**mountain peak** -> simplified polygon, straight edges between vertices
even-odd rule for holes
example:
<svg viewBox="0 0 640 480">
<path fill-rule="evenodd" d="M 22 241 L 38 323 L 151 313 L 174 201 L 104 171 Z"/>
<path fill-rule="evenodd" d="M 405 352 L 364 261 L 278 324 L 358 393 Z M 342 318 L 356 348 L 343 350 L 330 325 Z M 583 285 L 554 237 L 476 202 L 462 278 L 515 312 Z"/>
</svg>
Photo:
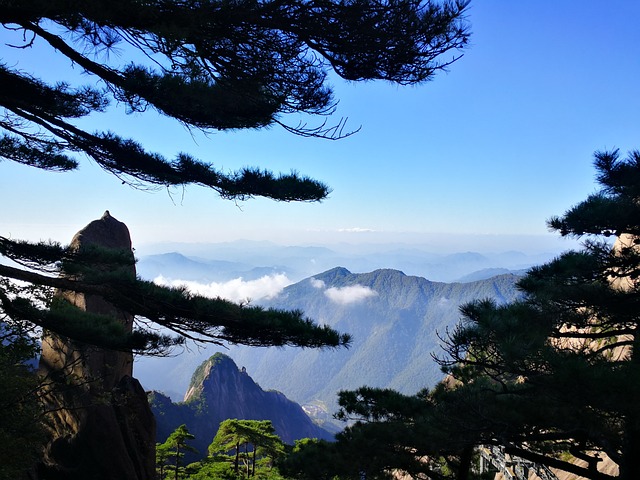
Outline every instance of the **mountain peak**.
<svg viewBox="0 0 640 480">
<path fill-rule="evenodd" d="M 194 372 L 189 389 L 183 403 L 173 404 L 168 397 L 158 394 L 150 395 L 150 402 L 157 421 L 157 441 L 163 441 L 179 425 L 184 423 L 196 437 L 194 445 L 200 452 L 206 452 L 208 444 L 215 434 L 221 421 L 231 418 L 254 420 L 271 420 L 277 433 L 285 443 L 293 444 L 295 440 L 307 437 L 314 438 L 332 439 L 333 435 L 315 424 L 304 411 L 300 405 L 290 400 L 280 392 L 263 390 L 248 374 L 244 368 L 239 369 L 234 361 L 225 354 L 216 353 L 200 365 Z"/>
<path fill-rule="evenodd" d="M 244 368 L 240 371 L 234 361 L 228 356 L 222 353 L 218 352 L 198 366 L 192 375 L 188 389 L 183 400 L 187 403 L 200 397 L 207 387 L 211 387 L 215 389 L 215 376 L 227 379 L 235 379 L 241 373 L 246 375 L 246 371 Z M 213 381 L 214 385 L 210 385 Z"/>
<path fill-rule="evenodd" d="M 377 269 L 370 273 L 370 275 L 375 276 L 382 276 L 401 277 L 405 277 L 407 276 L 403 271 L 395 269 L 391 269 L 385 268 L 387 269 Z"/>
<path fill-rule="evenodd" d="M 321 280 L 329 284 L 335 281 L 351 275 L 353 274 L 347 269 L 343 267 L 336 267 L 312 277 L 318 280 Z"/>
</svg>

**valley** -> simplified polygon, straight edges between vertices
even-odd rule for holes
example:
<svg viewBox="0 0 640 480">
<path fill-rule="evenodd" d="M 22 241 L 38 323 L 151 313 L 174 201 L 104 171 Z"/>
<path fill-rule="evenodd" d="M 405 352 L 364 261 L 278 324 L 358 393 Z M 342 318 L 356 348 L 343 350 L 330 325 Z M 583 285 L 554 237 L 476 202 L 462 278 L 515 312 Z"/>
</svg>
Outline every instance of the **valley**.
<svg viewBox="0 0 640 480">
<path fill-rule="evenodd" d="M 515 285 L 523 269 L 523 263 L 509 264 L 514 270 L 501 267 L 500 274 L 483 278 L 483 271 L 472 270 L 478 266 L 489 268 L 487 263 L 479 263 L 480 254 L 468 255 L 474 260 L 463 268 L 457 262 L 461 256 L 454 256 L 458 266 L 452 269 L 475 281 L 448 283 L 405 274 L 397 269 L 380 269 L 365 273 L 353 273 L 344 267 L 336 267 L 307 277 L 287 286 L 268 291 L 268 295 L 250 301 L 261 306 L 303 311 L 311 319 L 352 335 L 353 341 L 349 349 L 256 348 L 233 345 L 221 347 L 191 345 L 190 349 L 169 358 L 138 358 L 135 365 L 136 375 L 146 389 L 163 392 L 175 401 L 182 401 L 194 370 L 205 360 L 217 352 L 227 355 L 265 389 L 275 389 L 301 405 L 315 417 L 330 421 L 337 407 L 337 391 L 364 386 L 392 388 L 408 394 L 436 384 L 442 375 L 431 356 L 440 354 L 439 336 L 454 327 L 460 319 L 458 306 L 478 298 L 491 298 L 500 303 L 512 301 L 518 294 Z M 218 282 L 231 281 L 230 276 L 245 274 L 247 283 L 252 278 L 250 272 L 256 272 L 265 284 L 272 278 L 264 272 L 276 272 L 278 267 L 259 267 L 241 263 L 232 258 L 227 264 L 174 254 L 142 258 L 138 265 L 142 276 L 171 275 L 194 285 L 205 285 L 216 277 Z M 287 258 L 278 256 L 278 261 L 286 268 Z M 510 257 L 522 260 L 526 256 L 512 253 Z M 302 263 L 298 255 L 290 264 Z"/>
</svg>

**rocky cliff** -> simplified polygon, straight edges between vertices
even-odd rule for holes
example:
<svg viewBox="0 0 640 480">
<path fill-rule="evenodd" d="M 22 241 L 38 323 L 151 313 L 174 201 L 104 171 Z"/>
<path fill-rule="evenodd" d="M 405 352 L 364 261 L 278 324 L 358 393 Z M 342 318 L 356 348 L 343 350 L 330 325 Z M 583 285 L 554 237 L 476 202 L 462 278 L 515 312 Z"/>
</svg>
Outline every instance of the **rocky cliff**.
<svg viewBox="0 0 640 480">
<path fill-rule="evenodd" d="M 39 372 L 51 384 L 44 398 L 45 408 L 49 412 L 46 421 L 50 439 L 47 445 L 42 463 L 38 467 L 38 477 L 48 480 L 64 479 L 69 480 L 152 480 L 155 476 L 155 422 L 144 391 L 138 381 L 132 377 L 132 353 L 111 351 L 75 342 L 51 333 L 44 333 Z M 96 246 L 130 252 L 133 260 L 130 235 L 126 225 L 112 217 L 107 210 L 101 219 L 92 222 L 76 234 L 70 246 L 72 250 Z M 56 293 L 79 308 L 89 312 L 109 315 L 121 321 L 127 331 L 131 331 L 133 320 L 129 314 L 116 309 L 100 297 L 72 292 Z M 133 261 L 127 275 L 136 275 Z"/>
<path fill-rule="evenodd" d="M 315 438 L 332 439 L 332 435 L 314 424 L 299 405 L 285 397 L 282 393 L 275 391 L 265 391 L 253 381 L 244 368 L 239 369 L 232 359 L 218 352 L 199 366 L 194 373 L 187 393 L 183 402 L 175 404 L 163 394 L 154 391 L 150 396 L 151 407 L 157 419 L 158 442 L 163 442 L 174 429 L 182 424 L 186 424 L 189 430 L 196 438 L 194 445 L 202 456 L 206 455 L 208 446 L 217 432 L 220 422 L 230 418 L 257 420 L 271 420 L 278 435 L 285 443 L 293 444 L 296 439 L 308 437 Z"/>
</svg>

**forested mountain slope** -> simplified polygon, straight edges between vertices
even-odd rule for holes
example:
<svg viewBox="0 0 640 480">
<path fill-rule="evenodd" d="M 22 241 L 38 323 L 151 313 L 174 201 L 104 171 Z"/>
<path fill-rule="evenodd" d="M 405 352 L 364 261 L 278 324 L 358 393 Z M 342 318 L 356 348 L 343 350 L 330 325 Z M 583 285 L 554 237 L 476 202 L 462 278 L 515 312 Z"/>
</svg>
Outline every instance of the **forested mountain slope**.
<svg viewBox="0 0 640 480">
<path fill-rule="evenodd" d="M 200 451 L 198 457 L 206 456 L 208 447 L 216 433 L 221 422 L 230 418 L 253 420 L 271 420 L 280 438 L 287 443 L 293 444 L 296 439 L 308 437 L 315 438 L 332 439 L 333 435 L 315 425 L 299 405 L 285 397 L 282 393 L 270 390 L 266 391 L 256 384 L 246 371 L 239 369 L 231 358 L 218 352 L 199 366 L 193 373 L 188 392 L 184 402 L 174 403 L 166 396 L 158 392 L 150 392 L 149 397 L 151 408 L 156 418 L 157 426 L 157 442 L 164 442 L 171 432 L 183 423 L 196 438 L 192 444 Z"/>
<path fill-rule="evenodd" d="M 296 401 L 303 403 L 318 401 L 327 405 L 330 412 L 335 408 L 336 393 L 343 389 L 351 389 L 363 385 L 394 388 L 402 392 L 413 393 L 426 386 L 433 386 L 442 376 L 430 354 L 439 352 L 438 334 L 454 326 L 460 318 L 458 306 L 478 298 L 492 298 L 501 303 L 513 300 L 518 294 L 515 286 L 518 276 L 509 274 L 469 283 L 448 283 L 432 282 L 421 277 L 408 276 L 397 270 L 378 270 L 369 273 L 355 274 L 343 268 L 335 268 L 287 287 L 278 297 L 265 304 L 273 307 L 302 310 L 311 318 L 353 335 L 352 348 L 324 351 L 292 348 L 278 349 L 253 349 L 233 347 L 230 354 L 238 364 L 245 365 L 258 382 L 280 390 Z"/>
</svg>

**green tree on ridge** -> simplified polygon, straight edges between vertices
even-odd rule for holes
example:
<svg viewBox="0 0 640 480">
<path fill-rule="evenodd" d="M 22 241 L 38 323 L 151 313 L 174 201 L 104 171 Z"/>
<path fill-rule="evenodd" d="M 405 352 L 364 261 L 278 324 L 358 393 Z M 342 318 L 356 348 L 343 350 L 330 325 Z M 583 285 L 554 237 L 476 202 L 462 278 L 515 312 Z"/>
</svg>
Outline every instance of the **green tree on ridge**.
<svg viewBox="0 0 640 480">
<path fill-rule="evenodd" d="M 183 472 L 184 468 L 181 464 L 186 452 L 192 452 L 197 453 L 196 449 L 188 444 L 187 441 L 192 440 L 196 437 L 188 431 L 186 425 L 182 424 L 173 431 L 163 444 L 157 445 L 156 451 L 160 452 L 158 466 L 161 480 L 165 480 L 162 476 L 165 470 L 173 470 L 175 480 L 178 480 L 181 476 L 184 478 Z M 166 461 L 172 458 L 175 459 L 173 465 L 167 465 Z"/>
<path fill-rule="evenodd" d="M 436 358 L 448 377 L 435 388 L 410 397 L 390 390 L 364 388 L 340 394 L 340 417 L 356 421 L 345 429 L 335 445 L 311 446 L 300 453 L 310 457 L 329 458 L 323 477 L 357 478 L 364 471 L 368 478 L 383 478 L 395 468 L 431 478 L 472 479 L 481 475 L 473 467 L 474 449 L 483 445 L 501 447 L 506 454 L 593 480 L 640 479 L 640 404 L 640 361 L 638 356 L 640 293 L 640 152 L 632 152 L 623 160 L 617 151 L 595 153 L 595 164 L 600 190 L 561 216 L 552 218 L 548 225 L 562 235 L 585 239 L 582 250 L 566 252 L 547 264 L 533 268 L 518 283 L 524 297 L 517 301 L 501 305 L 481 299 L 461 307 L 463 319 L 457 328 L 443 337 L 445 353 Z M 618 467 L 619 475 L 602 472 L 599 467 L 605 462 Z M 303 476 L 309 473 L 299 461 L 294 472 Z M 611 237 L 617 239 L 612 249 Z"/>
</svg>

